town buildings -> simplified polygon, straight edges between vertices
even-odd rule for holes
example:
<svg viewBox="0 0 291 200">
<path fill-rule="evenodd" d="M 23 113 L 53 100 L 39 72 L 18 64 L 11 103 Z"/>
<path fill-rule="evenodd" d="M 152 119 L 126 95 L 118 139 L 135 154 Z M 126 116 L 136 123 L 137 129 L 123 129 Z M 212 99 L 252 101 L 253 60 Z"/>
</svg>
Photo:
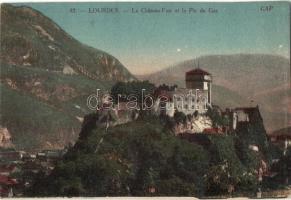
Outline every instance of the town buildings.
<svg viewBox="0 0 291 200">
<path fill-rule="evenodd" d="M 0 197 L 5 197 L 22 196 L 25 188 L 30 186 L 38 175 L 39 172 L 42 172 L 47 175 L 51 173 L 55 166 L 57 161 L 60 160 L 66 151 L 66 149 L 54 150 L 44 150 L 39 152 L 35 154 L 22 151 L 17 151 L 13 149 L 4 149 L 0 151 Z"/>
</svg>

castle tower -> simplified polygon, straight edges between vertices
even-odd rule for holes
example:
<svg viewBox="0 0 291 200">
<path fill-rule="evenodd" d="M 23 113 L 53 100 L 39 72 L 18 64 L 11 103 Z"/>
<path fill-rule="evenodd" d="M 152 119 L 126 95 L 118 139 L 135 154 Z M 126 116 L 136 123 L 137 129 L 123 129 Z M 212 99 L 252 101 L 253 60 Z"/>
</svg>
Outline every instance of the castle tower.
<svg viewBox="0 0 291 200">
<path fill-rule="evenodd" d="M 203 91 L 203 93 L 205 93 L 207 97 L 207 101 L 211 106 L 211 90 L 212 78 L 211 74 L 199 68 L 186 72 L 186 88 L 188 89 L 192 89 L 196 90 L 197 89 Z"/>
</svg>

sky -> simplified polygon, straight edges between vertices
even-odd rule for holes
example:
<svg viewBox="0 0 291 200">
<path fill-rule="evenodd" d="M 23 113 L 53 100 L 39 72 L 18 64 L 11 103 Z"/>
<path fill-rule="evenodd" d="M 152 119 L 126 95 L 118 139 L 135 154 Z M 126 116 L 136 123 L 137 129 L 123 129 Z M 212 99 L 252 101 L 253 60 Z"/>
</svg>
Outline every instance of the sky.
<svg viewBox="0 0 291 200">
<path fill-rule="evenodd" d="M 117 58 L 131 72 L 138 75 L 151 73 L 184 61 L 206 55 L 249 53 L 274 54 L 290 58 L 290 27 L 289 2 L 277 2 L 205 3 L 192 2 L 180 3 L 149 2 L 145 3 L 106 2 L 98 3 L 51 3 L 21 3 L 38 10 L 53 20 L 68 33 L 81 42 L 109 53 Z M 117 13 L 90 13 L 98 8 L 109 8 L 118 9 Z M 159 10 L 159 13 L 150 13 L 143 11 L 147 9 Z"/>
</svg>

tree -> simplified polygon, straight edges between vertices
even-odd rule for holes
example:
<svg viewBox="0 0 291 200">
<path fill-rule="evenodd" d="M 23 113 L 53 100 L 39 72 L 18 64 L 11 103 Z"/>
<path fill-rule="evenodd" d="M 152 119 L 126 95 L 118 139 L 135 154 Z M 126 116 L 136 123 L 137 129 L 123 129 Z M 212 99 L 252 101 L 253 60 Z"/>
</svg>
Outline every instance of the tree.
<svg viewBox="0 0 291 200">
<path fill-rule="evenodd" d="M 226 136 L 209 136 L 211 141 L 211 145 L 209 149 L 211 157 L 211 164 L 206 177 L 207 181 L 208 190 L 208 194 L 214 195 L 223 194 L 231 194 L 238 191 L 249 191 L 256 188 L 257 181 L 256 179 L 255 168 L 248 168 L 244 166 L 239 158 L 236 153 L 235 146 L 235 137 L 228 135 Z"/>
<path fill-rule="evenodd" d="M 174 114 L 174 119 L 176 123 L 185 123 L 187 118 L 186 119 L 186 115 L 182 112 L 180 112 L 176 110 Z"/>
<path fill-rule="evenodd" d="M 58 163 L 52 174 L 38 181 L 30 190 L 35 192 L 30 194 L 34 196 L 126 196 L 132 195 L 137 196 L 166 195 L 202 196 L 204 192 L 205 184 L 203 177 L 206 173 L 208 164 L 208 154 L 201 146 L 184 141 L 171 135 L 169 130 L 161 125 L 158 118 L 148 117 L 146 118 L 110 128 L 104 136 L 103 142 L 100 146 L 98 152 L 94 153 L 94 148 L 96 145 L 96 139 L 102 135 L 101 129 L 97 128 L 93 128 L 89 133 L 84 135 L 68 153 L 62 161 Z"/>
<path fill-rule="evenodd" d="M 211 119 L 214 127 L 225 126 L 227 126 L 229 124 L 229 120 L 226 118 L 228 117 L 222 116 L 218 110 L 218 108 L 208 108 L 207 112 L 205 113 L 207 117 L 208 116 Z"/>
<path fill-rule="evenodd" d="M 144 91 L 144 98 L 146 94 L 147 95 L 153 95 L 153 93 L 155 89 L 155 85 L 151 83 L 148 81 L 134 81 L 130 82 L 118 82 L 113 86 L 111 90 L 111 94 L 113 97 L 115 102 L 117 102 L 119 98 L 120 101 L 128 101 L 127 98 L 129 95 L 133 95 L 137 97 L 138 102 L 141 103 L 142 101 L 142 91 Z"/>
</svg>

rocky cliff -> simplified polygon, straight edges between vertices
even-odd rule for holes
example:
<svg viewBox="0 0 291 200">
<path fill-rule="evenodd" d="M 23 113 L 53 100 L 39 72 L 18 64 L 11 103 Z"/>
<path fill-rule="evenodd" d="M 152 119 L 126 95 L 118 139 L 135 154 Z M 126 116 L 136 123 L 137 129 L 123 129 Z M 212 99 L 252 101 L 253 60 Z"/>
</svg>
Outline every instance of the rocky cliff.
<svg viewBox="0 0 291 200">
<path fill-rule="evenodd" d="M 130 81 L 136 78 L 120 63 L 118 59 L 103 51 L 88 46 L 81 43 L 67 33 L 59 26 L 50 19 L 39 12 L 31 8 L 23 6 L 13 6 L 9 4 L 1 4 L 1 53 L 0 58 L 1 64 L 0 83 L 1 94 L 0 123 L 3 127 L 7 127 L 13 138 L 13 142 L 17 149 L 24 149 L 61 148 L 70 142 L 74 142 L 81 127 L 81 122 L 84 115 L 93 112 L 86 105 L 87 98 L 91 93 L 96 93 L 96 89 L 107 90 L 117 81 Z"/>
<path fill-rule="evenodd" d="M 1 62 L 13 65 L 22 66 L 27 66 L 35 68 L 40 68 L 49 71 L 69 73 L 72 74 L 74 73 L 83 75 L 91 79 L 101 80 L 126 81 L 130 80 L 134 78 L 126 68 L 114 57 L 107 53 L 82 44 L 67 33 L 50 19 L 33 9 L 28 7 L 17 7 L 7 4 L 1 4 Z"/>
<path fill-rule="evenodd" d="M 15 145 L 12 144 L 11 135 L 8 130 L 7 128 L 1 127 L 0 128 L 0 148 L 11 148 Z"/>
</svg>

